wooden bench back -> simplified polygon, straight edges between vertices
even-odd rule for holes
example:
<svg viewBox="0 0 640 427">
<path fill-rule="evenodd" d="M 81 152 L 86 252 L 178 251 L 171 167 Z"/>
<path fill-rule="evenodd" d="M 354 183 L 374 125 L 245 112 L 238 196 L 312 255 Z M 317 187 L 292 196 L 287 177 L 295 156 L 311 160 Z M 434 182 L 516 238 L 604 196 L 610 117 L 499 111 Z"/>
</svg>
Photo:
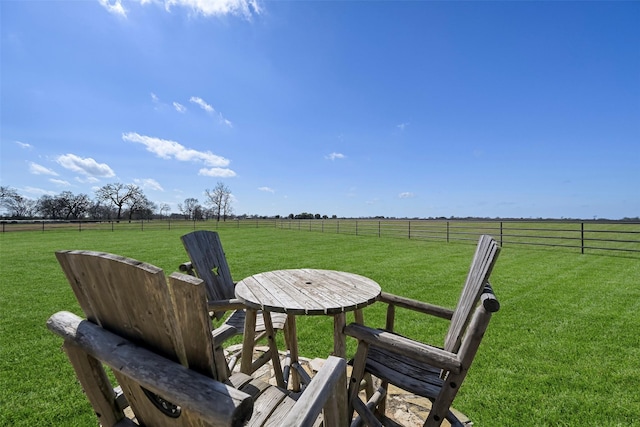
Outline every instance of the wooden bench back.
<svg viewBox="0 0 640 427">
<path fill-rule="evenodd" d="M 173 273 L 167 282 L 163 271 L 157 267 L 131 259 L 106 253 L 87 251 L 58 251 L 56 256 L 88 320 L 113 333 L 211 378 L 225 381 L 226 366 L 217 371 L 214 359 L 210 320 L 208 316 L 204 288 L 200 279 L 179 273 Z M 140 387 L 138 383 L 123 375 L 113 372 L 139 422 L 146 425 L 192 426 L 198 417 L 185 411 L 177 418 L 172 418 L 158 410 L 158 403 L 162 406 L 163 402 Z M 144 361 L 130 361 L 138 364 Z"/>
<path fill-rule="evenodd" d="M 182 242 L 198 277 L 204 281 L 206 289 L 207 297 L 210 301 L 215 301 L 235 298 L 235 288 L 230 271 L 219 236 L 217 232 L 206 230 L 199 230 L 186 234 L 181 237 Z M 224 313 L 216 313 L 216 317 L 220 318 Z"/>
<path fill-rule="evenodd" d="M 474 257 L 472 261 L 466 281 L 451 321 L 445 340 L 444 349 L 453 353 L 457 353 L 459 349 L 463 334 L 472 316 L 473 309 L 477 304 L 482 293 L 489 284 L 489 278 L 500 251 L 498 243 L 489 235 L 482 235 L 479 240 Z"/>
</svg>

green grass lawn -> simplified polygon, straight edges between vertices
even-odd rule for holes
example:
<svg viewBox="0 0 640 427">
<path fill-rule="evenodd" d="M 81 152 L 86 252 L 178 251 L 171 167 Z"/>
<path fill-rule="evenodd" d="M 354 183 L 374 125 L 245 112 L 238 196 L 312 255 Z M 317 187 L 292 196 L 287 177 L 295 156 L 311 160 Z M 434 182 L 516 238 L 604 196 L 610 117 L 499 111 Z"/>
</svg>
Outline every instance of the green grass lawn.
<svg viewBox="0 0 640 427">
<path fill-rule="evenodd" d="M 504 247 L 491 278 L 502 309 L 495 315 L 468 376 L 454 404 L 478 426 L 640 426 L 640 255 L 579 255 L 561 249 Z M 179 237 L 185 230 L 128 231 L 63 231 L 8 233 L 0 234 L 0 425 L 30 426 L 51 425 L 79 426 L 96 425 L 96 419 L 61 348 L 61 340 L 46 329 L 45 320 L 56 311 L 67 310 L 82 314 L 54 256 L 55 249 L 87 249 L 111 252 L 145 261 L 172 272 L 186 259 Z M 226 229 L 219 231 L 235 281 L 264 270 L 306 267 L 345 270 L 371 277 L 386 291 L 454 308 L 475 248 L 472 244 L 419 241 L 259 228 L 255 229 Z M 298 324 L 300 352 L 307 357 L 325 357 L 332 349 L 332 323 L 329 317 L 299 317 Z M 399 331 L 433 343 L 442 344 L 447 322 L 406 313 L 399 314 Z M 376 305 L 365 309 L 365 321 L 377 327 L 383 326 L 384 307 Z M 349 341 L 348 353 L 353 354 L 356 343 Z"/>
</svg>

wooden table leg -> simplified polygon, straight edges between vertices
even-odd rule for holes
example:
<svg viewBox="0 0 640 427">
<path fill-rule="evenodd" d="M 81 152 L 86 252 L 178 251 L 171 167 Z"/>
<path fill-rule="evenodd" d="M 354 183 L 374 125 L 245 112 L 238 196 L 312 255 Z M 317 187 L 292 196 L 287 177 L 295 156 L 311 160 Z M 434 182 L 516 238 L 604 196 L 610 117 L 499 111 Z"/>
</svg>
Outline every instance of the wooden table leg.
<svg viewBox="0 0 640 427">
<path fill-rule="evenodd" d="M 256 321 L 257 311 L 252 309 L 247 308 L 245 311 L 245 327 L 243 341 L 241 360 L 241 372 L 250 375 L 252 374 L 252 364 L 254 345 L 256 326 Z"/>
<path fill-rule="evenodd" d="M 290 361 L 291 365 L 299 363 L 296 320 L 294 315 L 290 314 L 287 317 L 287 327 L 285 331 L 287 334 L 287 340 L 289 349 Z M 295 391 L 300 391 L 300 377 L 296 369 L 290 369 L 291 379 L 291 389 Z"/>
<path fill-rule="evenodd" d="M 334 356 L 346 358 L 346 337 L 343 332 L 344 328 L 346 325 L 346 314 L 343 312 L 338 314 L 334 315 Z"/>
<path fill-rule="evenodd" d="M 276 341 L 275 338 L 275 334 L 272 323 L 271 314 L 268 312 L 263 310 L 263 317 L 269 345 L 271 356 L 274 373 L 278 386 L 284 388 L 285 386 L 285 382 L 283 376 L 282 367 L 280 363 L 280 359 Z"/>
</svg>

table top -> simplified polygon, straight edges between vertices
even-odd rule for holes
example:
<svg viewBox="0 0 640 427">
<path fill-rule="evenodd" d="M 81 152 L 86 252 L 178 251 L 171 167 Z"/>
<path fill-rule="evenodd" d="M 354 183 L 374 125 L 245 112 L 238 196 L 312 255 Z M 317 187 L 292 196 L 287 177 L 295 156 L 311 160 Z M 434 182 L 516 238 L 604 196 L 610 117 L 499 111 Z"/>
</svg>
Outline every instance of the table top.
<svg viewBox="0 0 640 427">
<path fill-rule="evenodd" d="M 235 290 L 236 297 L 249 307 L 272 312 L 278 312 L 303 315 L 332 315 L 361 308 L 373 303 L 380 294 L 381 288 L 376 282 L 366 277 L 352 273 L 330 270 L 308 269 L 290 269 L 265 272 L 248 277 L 237 283 Z"/>
</svg>

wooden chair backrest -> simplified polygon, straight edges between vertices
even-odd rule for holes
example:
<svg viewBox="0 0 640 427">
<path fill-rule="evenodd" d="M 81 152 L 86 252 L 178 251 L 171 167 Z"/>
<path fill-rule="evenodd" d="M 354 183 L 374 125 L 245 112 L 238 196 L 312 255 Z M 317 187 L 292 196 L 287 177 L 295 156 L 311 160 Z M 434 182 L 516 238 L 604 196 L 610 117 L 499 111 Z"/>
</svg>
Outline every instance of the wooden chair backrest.
<svg viewBox="0 0 640 427">
<path fill-rule="evenodd" d="M 498 243 L 489 235 L 482 235 L 479 240 L 464 287 L 453 315 L 451 321 L 445 340 L 444 349 L 454 353 L 458 352 L 464 332 L 471 318 L 473 312 L 473 308 L 477 305 L 481 295 L 489 283 L 489 278 L 500 251 Z"/>
<path fill-rule="evenodd" d="M 186 234 L 181 237 L 182 242 L 198 277 L 204 281 L 209 301 L 214 301 L 235 298 L 235 287 L 220 239 L 217 232 L 206 230 L 199 230 Z"/>
<path fill-rule="evenodd" d="M 225 381 L 226 367 L 217 371 L 214 360 L 210 318 L 208 316 L 206 300 L 201 279 L 175 272 L 170 276 L 168 286 L 163 270 L 151 265 L 128 258 L 107 253 L 87 251 L 58 251 L 56 256 L 88 320 L 107 330 L 211 378 Z M 157 405 L 136 382 L 115 372 L 115 376 L 137 418 L 142 424 L 153 425 L 189 426 L 191 417 L 189 413 L 184 413 L 178 418 L 173 419 L 160 412 Z"/>
</svg>

